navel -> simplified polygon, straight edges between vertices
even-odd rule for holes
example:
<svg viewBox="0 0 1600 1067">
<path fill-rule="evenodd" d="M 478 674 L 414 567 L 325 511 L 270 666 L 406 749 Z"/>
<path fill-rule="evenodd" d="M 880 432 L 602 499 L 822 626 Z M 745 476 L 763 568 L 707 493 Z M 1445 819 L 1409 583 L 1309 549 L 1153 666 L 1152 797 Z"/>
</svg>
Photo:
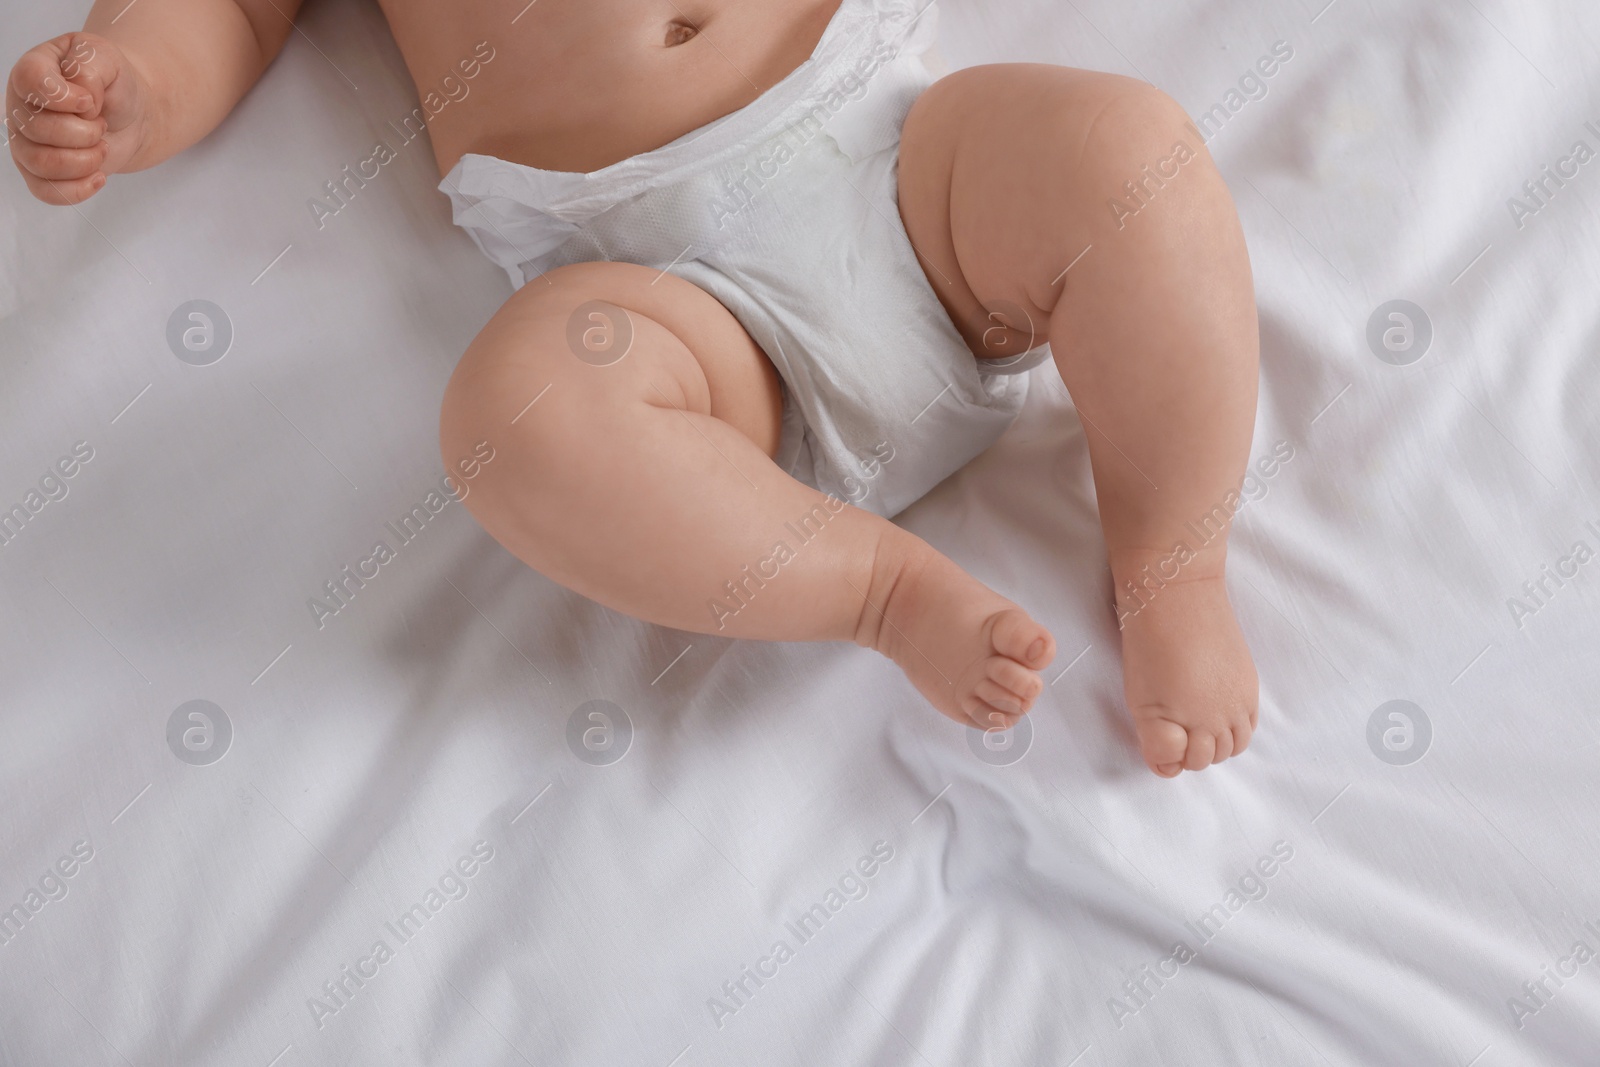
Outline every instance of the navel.
<svg viewBox="0 0 1600 1067">
<path fill-rule="evenodd" d="M 671 20 L 667 27 L 664 43 L 666 47 L 675 47 L 683 44 L 697 36 L 699 29 L 682 18 Z"/>
</svg>

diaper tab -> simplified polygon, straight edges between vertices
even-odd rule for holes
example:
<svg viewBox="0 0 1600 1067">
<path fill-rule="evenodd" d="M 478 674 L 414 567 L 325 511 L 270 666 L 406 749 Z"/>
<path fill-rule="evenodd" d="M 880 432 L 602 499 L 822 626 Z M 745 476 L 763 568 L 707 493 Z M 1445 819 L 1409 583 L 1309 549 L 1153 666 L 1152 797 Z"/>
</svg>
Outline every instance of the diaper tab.
<svg viewBox="0 0 1600 1067">
<path fill-rule="evenodd" d="M 504 171 L 512 165 L 491 157 L 471 154 L 464 155 L 439 186 L 451 200 L 453 223 L 465 230 L 483 254 L 506 270 L 515 289 L 529 280 L 521 265 L 536 262 L 561 246 L 582 229 L 580 224 L 540 210 L 514 191 L 496 189 L 496 179 L 504 180 Z"/>
</svg>

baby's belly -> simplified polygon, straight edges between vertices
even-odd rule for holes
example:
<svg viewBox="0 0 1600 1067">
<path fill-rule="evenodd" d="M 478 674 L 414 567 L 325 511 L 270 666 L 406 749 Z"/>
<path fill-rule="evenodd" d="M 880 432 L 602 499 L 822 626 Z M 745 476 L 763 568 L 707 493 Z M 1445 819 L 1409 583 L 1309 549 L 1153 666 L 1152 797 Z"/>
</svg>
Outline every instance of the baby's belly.
<svg viewBox="0 0 1600 1067">
<path fill-rule="evenodd" d="M 513 0 L 379 0 L 419 93 L 441 175 L 466 152 L 491 155 L 544 170 L 589 172 L 652 149 L 749 103 L 809 57 L 841 0 L 537 0 L 525 7 Z"/>
</svg>

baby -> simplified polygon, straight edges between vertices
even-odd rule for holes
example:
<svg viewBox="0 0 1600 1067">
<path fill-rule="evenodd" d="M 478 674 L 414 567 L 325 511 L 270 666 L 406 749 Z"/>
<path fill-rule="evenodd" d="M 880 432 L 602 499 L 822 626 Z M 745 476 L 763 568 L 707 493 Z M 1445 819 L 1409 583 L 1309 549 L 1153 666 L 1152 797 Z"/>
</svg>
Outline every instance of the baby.
<svg viewBox="0 0 1600 1067">
<path fill-rule="evenodd" d="M 1257 721 L 1257 674 L 1224 590 L 1226 535 L 1248 459 L 1256 399 L 1258 332 L 1247 252 L 1228 191 L 1182 109 L 1151 86 L 1122 77 L 1040 64 L 978 66 L 935 80 L 921 58 L 934 34 L 930 0 L 381 0 L 413 80 L 455 220 L 510 277 L 516 290 L 462 356 L 442 402 L 441 445 L 447 468 L 487 439 L 498 459 L 479 470 L 467 507 L 502 545 L 549 578 L 626 614 L 688 631 L 767 640 L 849 640 L 888 655 L 940 712 L 977 729 L 1008 728 L 1034 704 L 1057 646 L 1043 625 L 890 518 L 994 442 L 1022 405 L 1029 366 L 1053 356 L 1085 428 L 1121 632 L 1125 693 L 1145 763 L 1163 777 L 1203 768 L 1244 750 Z M 29 50 L 11 72 L 6 97 L 8 143 L 30 191 L 51 204 L 80 204 L 118 173 L 151 167 L 206 136 L 247 92 L 293 32 L 299 0 L 100 0 L 84 27 Z"/>
</svg>

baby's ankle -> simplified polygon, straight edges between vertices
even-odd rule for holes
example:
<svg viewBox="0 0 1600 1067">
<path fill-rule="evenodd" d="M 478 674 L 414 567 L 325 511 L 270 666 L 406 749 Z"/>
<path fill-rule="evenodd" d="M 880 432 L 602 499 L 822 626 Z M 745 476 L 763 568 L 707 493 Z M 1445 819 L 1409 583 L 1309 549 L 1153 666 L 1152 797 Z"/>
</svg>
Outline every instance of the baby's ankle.
<svg viewBox="0 0 1600 1067">
<path fill-rule="evenodd" d="M 1120 629 L 1131 619 L 1159 600 L 1163 591 L 1174 585 L 1188 586 L 1198 583 L 1222 583 L 1225 576 L 1225 548 L 1209 548 L 1199 553 L 1181 544 L 1169 550 L 1138 548 L 1113 550 L 1108 556 L 1113 578 L 1116 612 Z"/>
<path fill-rule="evenodd" d="M 905 602 L 915 598 L 915 589 L 924 566 L 919 540 L 905 535 L 897 528 L 880 534 L 873 548 L 870 571 L 866 585 L 856 590 L 863 598 L 852 639 L 855 644 L 893 658 L 898 635 L 895 620 L 905 611 Z"/>
</svg>

